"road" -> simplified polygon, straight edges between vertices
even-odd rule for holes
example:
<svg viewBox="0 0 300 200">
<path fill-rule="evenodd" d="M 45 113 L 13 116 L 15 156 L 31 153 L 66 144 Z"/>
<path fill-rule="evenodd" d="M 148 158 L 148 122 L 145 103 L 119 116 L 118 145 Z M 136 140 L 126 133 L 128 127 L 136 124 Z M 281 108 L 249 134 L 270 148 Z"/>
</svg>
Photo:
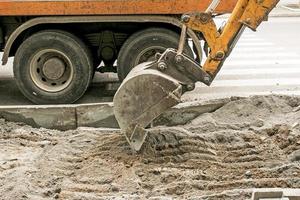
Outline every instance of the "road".
<svg viewBox="0 0 300 200">
<path fill-rule="evenodd" d="M 264 23 L 258 28 L 257 33 L 247 29 L 241 38 L 235 49 L 225 63 L 217 78 L 209 88 L 198 84 L 196 90 L 185 95 L 184 100 L 193 100 L 207 98 L 213 98 L 235 96 L 246 96 L 258 94 L 267 94 L 272 93 L 283 94 L 300 95 L 300 40 L 298 35 L 300 31 L 300 18 L 292 17 L 288 18 L 270 18 L 268 23 Z"/>
<path fill-rule="evenodd" d="M 277 4 L 281 5 L 292 4 L 300 3 L 299 2 L 298 0 L 279 0 L 281 1 Z"/>
<path fill-rule="evenodd" d="M 269 19 L 269 22 L 261 25 L 256 33 L 247 29 L 229 58 L 225 63 L 219 75 L 214 82 L 211 87 L 206 87 L 199 83 L 194 91 L 187 93 L 183 96 L 183 101 L 189 101 L 203 99 L 219 98 L 233 96 L 246 96 L 258 94 L 267 94 L 271 93 L 300 95 L 300 39 L 298 35 L 300 31 L 300 18 L 295 17 L 283 18 L 275 17 Z M 0 104 L 7 105 L 30 104 L 20 93 L 16 87 L 12 79 L 12 60 L 8 65 L 1 68 L 0 93 L 1 95 Z M 94 83 L 89 89 L 86 94 L 78 103 L 86 103 L 112 101 L 111 93 L 106 94 L 102 94 L 104 87 Z M 217 22 L 221 23 L 222 19 Z"/>
</svg>

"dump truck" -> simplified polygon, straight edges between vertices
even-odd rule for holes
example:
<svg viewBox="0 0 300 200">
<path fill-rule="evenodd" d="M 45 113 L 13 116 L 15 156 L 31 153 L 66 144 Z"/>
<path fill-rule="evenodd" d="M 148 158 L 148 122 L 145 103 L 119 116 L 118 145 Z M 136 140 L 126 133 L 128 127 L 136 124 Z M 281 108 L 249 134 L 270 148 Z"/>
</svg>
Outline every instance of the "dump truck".
<svg viewBox="0 0 300 200">
<path fill-rule="evenodd" d="M 37 104 L 71 103 L 79 99 L 91 83 L 95 71 L 108 72 L 116 72 L 122 83 L 114 97 L 114 113 L 122 131 L 131 147 L 135 151 L 139 151 L 152 129 L 147 129 L 153 120 L 166 110 L 180 103 L 181 96 L 186 92 L 194 90 L 196 82 L 201 82 L 207 86 L 211 84 L 242 34 L 247 27 L 255 31 L 262 21 L 266 20 L 271 10 L 275 7 L 279 0 L 158 0 L 124 0 L 54 1 L 28 0 L 24 1 L 0 0 L 0 46 L 3 51 L 2 64 L 6 64 L 10 56 L 14 56 L 14 74 L 17 85 L 23 94 L 30 100 Z M 224 26 L 217 27 L 213 18 L 223 13 L 232 13 Z M 202 60 L 204 51 L 206 60 Z"/>
<path fill-rule="evenodd" d="M 14 57 L 14 75 L 18 88 L 29 100 L 37 104 L 67 104 L 75 102 L 84 94 L 91 82 L 95 71 L 118 73 L 119 80 L 123 80 L 133 67 L 143 62 L 154 60 L 155 54 L 164 52 L 168 48 L 177 48 L 179 41 L 181 26 L 180 18 L 182 14 L 197 11 L 204 11 L 210 5 L 210 0 L 89 0 L 76 1 L 64 0 L 55 1 L 33 0 L 0 0 L 0 48 L 3 52 L 2 61 L 3 65 L 7 63 L 9 57 Z M 231 12 L 237 0 L 223 0 L 216 10 L 217 14 Z M 199 41 L 201 35 L 194 31 L 188 30 L 188 38 L 193 42 L 198 56 L 202 53 Z M 183 52 L 193 57 L 194 49 L 186 45 Z"/>
</svg>

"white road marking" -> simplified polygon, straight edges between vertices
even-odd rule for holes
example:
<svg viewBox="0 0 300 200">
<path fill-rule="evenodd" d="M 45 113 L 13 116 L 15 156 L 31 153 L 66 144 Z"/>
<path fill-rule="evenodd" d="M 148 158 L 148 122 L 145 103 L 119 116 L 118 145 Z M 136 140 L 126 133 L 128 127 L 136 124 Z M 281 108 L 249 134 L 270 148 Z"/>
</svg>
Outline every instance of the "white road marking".
<svg viewBox="0 0 300 200">
<path fill-rule="evenodd" d="M 232 60 L 226 60 L 226 65 L 231 66 L 240 65 L 238 66 L 249 65 L 261 65 L 259 66 L 265 65 L 278 64 L 282 65 L 291 64 L 300 64 L 300 55 L 299 58 L 283 59 L 279 59 L 275 57 L 274 58 L 264 59 L 252 59 L 250 55 L 249 58 L 245 59 L 237 60 L 238 59 Z"/>
<path fill-rule="evenodd" d="M 241 86 L 269 86 L 288 85 L 299 85 L 300 87 L 300 79 L 298 78 L 277 78 L 272 79 L 258 79 L 260 80 L 255 79 L 251 79 L 233 80 L 218 80 L 212 83 L 212 86 L 224 86 L 228 87 L 237 86 L 243 87 Z"/>
<path fill-rule="evenodd" d="M 278 75 L 279 78 L 281 74 L 290 74 L 299 73 L 300 75 L 300 66 L 298 67 L 292 67 L 287 70 L 284 68 L 242 68 L 242 67 L 234 69 L 225 69 L 220 71 L 219 74 L 220 75 L 239 75 L 258 74 L 271 74 Z M 300 81 L 300 76 L 299 79 Z"/>
<path fill-rule="evenodd" d="M 252 95 L 275 94 L 300 95 L 300 55 L 280 46 L 278 46 L 271 42 L 261 38 L 254 34 L 248 32 L 242 36 L 242 37 L 224 64 L 224 65 L 210 88 L 201 83 L 196 83 L 196 90 L 188 93 L 183 96 L 183 100 L 202 98 L 217 98 L 235 96 L 247 96 Z"/>
</svg>

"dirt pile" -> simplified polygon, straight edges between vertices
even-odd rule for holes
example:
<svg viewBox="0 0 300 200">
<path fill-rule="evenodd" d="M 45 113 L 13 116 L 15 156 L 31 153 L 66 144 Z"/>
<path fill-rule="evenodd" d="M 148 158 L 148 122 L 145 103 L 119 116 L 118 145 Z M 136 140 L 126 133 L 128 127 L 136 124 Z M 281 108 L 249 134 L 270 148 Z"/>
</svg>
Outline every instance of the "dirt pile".
<svg viewBox="0 0 300 200">
<path fill-rule="evenodd" d="M 36 129 L 20 124 L 0 121 L 0 193 L 1 199 L 87 199 L 172 199 L 247 199 L 251 197 L 252 188 L 271 187 L 281 187 L 300 188 L 300 98 L 284 96 L 258 96 L 244 99 L 234 99 L 213 113 L 207 113 L 196 117 L 185 125 L 172 127 L 157 127 L 152 130 L 141 153 L 137 154 L 132 153 L 123 137 L 118 130 L 106 130 L 80 129 L 64 132 L 42 129 Z"/>
</svg>

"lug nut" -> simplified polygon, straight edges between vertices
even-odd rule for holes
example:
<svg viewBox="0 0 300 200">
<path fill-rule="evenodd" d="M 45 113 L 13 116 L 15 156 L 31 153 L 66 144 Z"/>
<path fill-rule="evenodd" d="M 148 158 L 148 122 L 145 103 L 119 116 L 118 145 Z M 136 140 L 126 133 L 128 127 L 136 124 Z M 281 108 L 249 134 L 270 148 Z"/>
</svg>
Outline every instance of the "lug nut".
<svg viewBox="0 0 300 200">
<path fill-rule="evenodd" d="M 159 65 L 157 66 L 159 70 L 163 71 L 167 69 L 167 64 L 165 62 L 161 62 L 157 64 Z"/>
</svg>

